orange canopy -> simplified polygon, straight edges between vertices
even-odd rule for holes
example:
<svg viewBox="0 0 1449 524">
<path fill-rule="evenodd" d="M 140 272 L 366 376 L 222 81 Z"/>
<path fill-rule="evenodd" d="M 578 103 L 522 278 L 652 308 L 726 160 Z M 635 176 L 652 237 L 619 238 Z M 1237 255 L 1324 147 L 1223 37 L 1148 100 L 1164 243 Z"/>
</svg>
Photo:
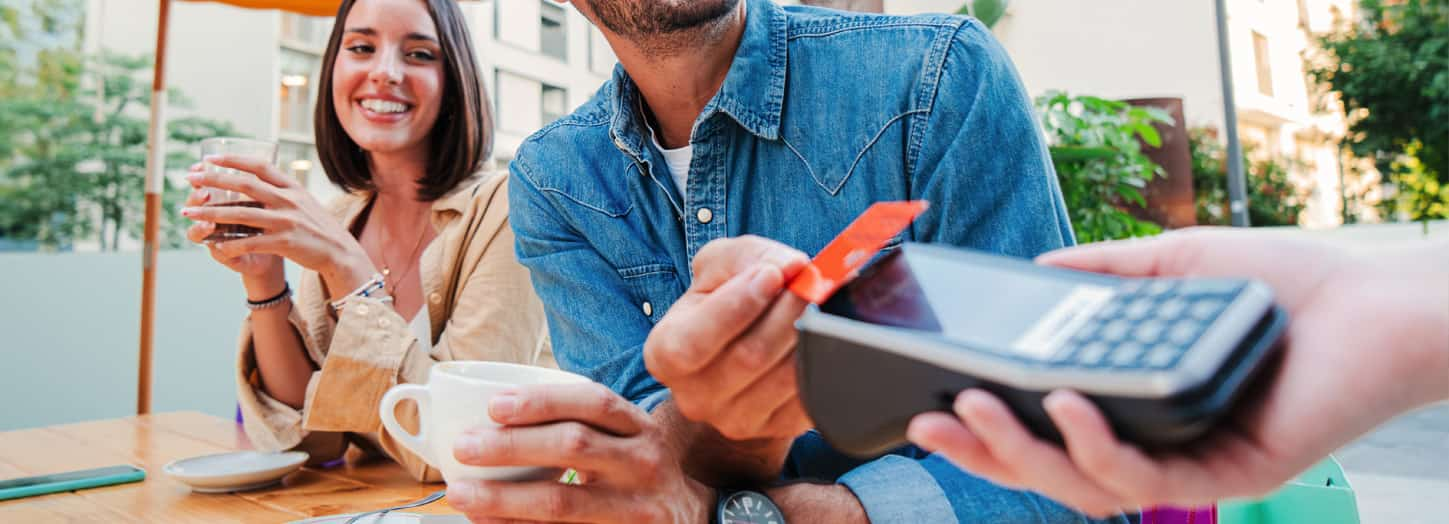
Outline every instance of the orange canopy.
<svg viewBox="0 0 1449 524">
<path fill-rule="evenodd" d="M 188 0 L 192 1 L 208 1 L 232 5 L 244 8 L 255 9 L 278 9 L 301 14 L 315 16 L 325 16 L 330 17 L 335 15 L 341 0 Z"/>
<path fill-rule="evenodd" d="M 301 14 L 315 16 L 335 16 L 340 0 L 190 0 L 194 1 L 210 1 L 253 9 L 278 9 Z"/>
</svg>

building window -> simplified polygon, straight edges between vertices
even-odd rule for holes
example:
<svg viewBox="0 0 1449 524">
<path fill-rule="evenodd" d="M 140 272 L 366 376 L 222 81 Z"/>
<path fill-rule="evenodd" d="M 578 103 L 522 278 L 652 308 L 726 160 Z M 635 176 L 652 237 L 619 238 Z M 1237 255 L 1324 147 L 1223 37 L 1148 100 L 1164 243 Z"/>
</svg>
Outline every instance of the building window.
<svg viewBox="0 0 1449 524">
<path fill-rule="evenodd" d="M 303 187 L 307 187 L 311 172 L 319 164 L 316 160 L 315 148 L 312 144 L 283 140 L 279 144 L 278 155 L 281 162 L 281 167 L 284 173 L 296 177 Z"/>
<path fill-rule="evenodd" d="M 1270 63 L 1270 57 L 1267 39 L 1261 33 L 1252 32 L 1257 76 L 1258 89 L 1261 94 L 1268 96 L 1273 96 L 1273 84 Z"/>
<path fill-rule="evenodd" d="M 281 130 L 285 132 L 297 133 L 310 136 L 312 132 L 312 108 L 315 98 L 317 76 L 320 66 L 320 57 L 310 54 L 288 49 L 281 49 L 281 70 L 279 94 L 281 112 L 280 117 Z"/>
<path fill-rule="evenodd" d="M 567 91 L 562 88 L 545 84 L 541 84 L 541 122 L 545 124 L 550 123 L 565 115 L 568 106 L 567 101 Z"/>
<path fill-rule="evenodd" d="M 567 61 L 567 16 L 564 8 L 548 0 L 542 0 L 540 7 L 540 49 L 543 54 Z"/>
</svg>

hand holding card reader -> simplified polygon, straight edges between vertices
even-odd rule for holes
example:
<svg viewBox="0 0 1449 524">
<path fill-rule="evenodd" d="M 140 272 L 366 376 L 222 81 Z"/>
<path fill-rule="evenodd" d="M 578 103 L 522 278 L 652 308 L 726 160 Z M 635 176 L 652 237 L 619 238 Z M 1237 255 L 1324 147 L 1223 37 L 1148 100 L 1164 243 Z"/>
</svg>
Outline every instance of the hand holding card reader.
<svg viewBox="0 0 1449 524">
<path fill-rule="evenodd" d="M 817 306 L 810 307 L 797 325 L 801 333 L 798 349 L 800 395 L 819 432 L 837 449 L 860 456 L 877 455 L 905 443 L 906 428 L 913 415 L 932 410 L 949 410 L 958 392 L 979 387 L 1000 397 L 1036 435 L 1060 442 L 1060 437 L 1040 403 L 1046 394 L 1063 387 L 1083 394 L 1101 409 L 1120 439 L 1153 449 L 1181 445 L 1202 435 L 1223 417 L 1273 353 L 1287 320 L 1265 285 L 1252 280 L 1124 278 L 1039 266 L 1028 261 L 946 247 L 908 243 L 885 255 Z"/>
</svg>

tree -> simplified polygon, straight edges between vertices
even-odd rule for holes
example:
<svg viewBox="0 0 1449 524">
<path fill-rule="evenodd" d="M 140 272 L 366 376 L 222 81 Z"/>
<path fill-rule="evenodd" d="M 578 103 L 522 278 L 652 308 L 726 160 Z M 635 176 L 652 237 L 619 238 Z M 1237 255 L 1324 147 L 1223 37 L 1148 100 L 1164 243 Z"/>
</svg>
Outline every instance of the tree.
<svg viewBox="0 0 1449 524">
<path fill-rule="evenodd" d="M 1252 148 L 1243 151 L 1243 164 L 1246 168 L 1249 220 L 1253 227 L 1296 225 L 1312 188 L 1301 187 L 1290 180 L 1290 169 L 1299 162 L 1271 157 L 1253 159 Z M 1198 223 L 1202 225 L 1230 225 L 1225 164 L 1226 152 L 1214 128 L 1199 127 L 1188 130 Z"/>
<path fill-rule="evenodd" d="M 48 188 L 30 185 L 13 177 L 14 167 L 32 157 L 51 155 L 54 143 L 44 132 L 28 134 L 22 130 L 45 130 L 68 108 L 49 103 L 44 99 L 67 99 L 74 96 L 79 83 L 79 38 L 80 2 L 76 0 L 21 0 L 0 6 L 0 84 L 0 236 L 23 239 L 64 238 L 83 232 L 83 228 L 47 210 L 58 208 L 57 197 L 66 190 L 62 187 Z M 45 242 L 52 246 L 60 242 Z"/>
<path fill-rule="evenodd" d="M 2 56 L 8 48 L 15 60 L 0 60 L 0 232 L 1 237 L 36 241 L 50 250 L 97 235 L 104 250 L 115 250 L 123 236 L 139 237 L 144 206 L 144 181 L 151 92 L 149 81 L 152 59 L 144 56 L 124 56 L 102 52 L 99 56 L 85 57 L 79 52 L 75 41 L 62 41 L 50 47 L 24 50 L 24 57 L 12 42 L 0 49 Z M 167 169 L 177 169 L 194 160 L 193 145 L 204 137 L 235 134 L 229 124 L 198 118 L 184 118 L 172 120 L 167 128 L 171 149 L 167 155 Z M 74 0 L 37 0 L 32 7 L 46 13 L 28 21 L 24 10 L 14 8 L 18 28 L 35 28 L 49 34 L 66 34 L 66 24 L 79 24 L 80 16 L 64 17 L 40 8 L 80 7 Z M 182 184 L 164 182 L 163 220 L 173 216 L 186 191 Z M 163 230 L 165 245 L 176 247 L 183 242 L 184 221 L 171 220 Z M 167 92 L 173 106 L 185 108 L 186 102 L 181 92 Z M 27 34 L 26 41 L 47 41 Z M 0 13 L 0 20 L 9 20 L 9 14 Z"/>
<path fill-rule="evenodd" d="M 1389 178 L 1399 186 L 1400 197 L 1424 203 L 1394 204 L 1409 210 L 1411 219 L 1449 218 L 1444 210 L 1449 204 L 1437 196 L 1437 188 L 1449 184 L 1449 0 L 1362 0 L 1360 6 L 1361 19 L 1319 39 L 1320 54 L 1309 72 L 1339 95 L 1350 121 L 1348 143 L 1354 155 L 1375 159 L 1381 173 L 1390 173 Z M 1412 181 L 1403 179 L 1408 171 L 1392 167 L 1403 163 L 1412 157 L 1418 173 Z M 1430 187 L 1421 179 L 1434 179 L 1434 192 L 1425 193 Z"/>
<path fill-rule="evenodd" d="M 1394 205 L 1392 210 L 1403 213 L 1413 219 L 1421 222 L 1424 236 L 1429 233 L 1428 219 L 1449 217 L 1449 184 L 1442 183 L 1433 176 L 1418 159 L 1416 154 L 1420 144 L 1411 144 L 1407 153 L 1391 165 L 1393 176 L 1397 183 L 1401 193 L 1391 201 Z"/>
</svg>

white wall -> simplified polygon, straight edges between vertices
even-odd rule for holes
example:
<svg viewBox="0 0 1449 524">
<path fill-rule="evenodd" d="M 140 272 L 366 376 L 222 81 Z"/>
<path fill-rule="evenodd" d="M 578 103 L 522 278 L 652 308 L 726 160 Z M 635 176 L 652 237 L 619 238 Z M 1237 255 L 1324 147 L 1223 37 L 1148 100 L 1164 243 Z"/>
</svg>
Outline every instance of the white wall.
<svg viewBox="0 0 1449 524">
<path fill-rule="evenodd" d="M 1183 97 L 1186 120 L 1192 125 L 1204 124 L 1222 127 L 1222 100 L 1217 65 L 1212 2 L 1204 0 L 1184 1 L 1138 0 L 1093 1 L 1019 0 L 1012 2 L 1007 15 L 994 27 L 994 33 L 1008 50 L 1029 91 L 1035 95 L 1052 89 L 1114 98 Z"/>
<path fill-rule="evenodd" d="M 134 415 L 139 345 L 140 253 L 67 253 L 63 254 L 0 254 L 0 283 L 9 295 L 0 307 L 0 359 L 0 398 L 8 399 L 0 414 L 0 431 L 105 418 Z M 153 351 L 153 412 L 196 410 L 231 419 L 236 402 L 234 374 L 239 326 L 246 313 L 242 289 L 235 274 L 211 260 L 205 251 L 193 249 L 161 252 L 158 261 L 155 345 Z"/>
<path fill-rule="evenodd" d="M 613 68 L 617 61 L 617 57 L 615 56 L 601 32 L 592 29 L 589 31 L 590 37 L 589 47 L 592 54 L 589 63 L 590 72 L 607 76 L 611 74 Z"/>
<path fill-rule="evenodd" d="M 535 52 L 539 51 L 541 27 L 538 22 L 540 15 L 540 2 L 531 0 L 495 0 L 497 14 L 502 22 L 497 25 L 498 30 L 497 41 L 504 44 Z M 490 27 L 475 27 L 471 28 L 476 31 L 488 31 Z"/>
<path fill-rule="evenodd" d="M 933 13 L 955 13 L 968 0 L 884 0 L 884 12 L 902 14 Z"/>
<path fill-rule="evenodd" d="M 1051 89 L 1114 98 L 1183 97 L 1188 124 L 1221 126 L 1223 119 L 1212 2 L 1204 0 L 1182 1 L 1136 0 L 1065 1 L 1059 0 L 1014 0 L 992 32 L 1006 48 L 1029 92 L 1035 97 Z M 956 12 L 966 0 L 886 0 L 885 6 L 888 13 Z"/>
<path fill-rule="evenodd" d="M 497 130 L 511 134 L 526 134 L 541 127 L 541 85 L 538 81 L 506 71 L 500 70 L 496 78 L 498 83 L 495 92 L 499 100 L 506 101 L 498 107 Z"/>
</svg>

